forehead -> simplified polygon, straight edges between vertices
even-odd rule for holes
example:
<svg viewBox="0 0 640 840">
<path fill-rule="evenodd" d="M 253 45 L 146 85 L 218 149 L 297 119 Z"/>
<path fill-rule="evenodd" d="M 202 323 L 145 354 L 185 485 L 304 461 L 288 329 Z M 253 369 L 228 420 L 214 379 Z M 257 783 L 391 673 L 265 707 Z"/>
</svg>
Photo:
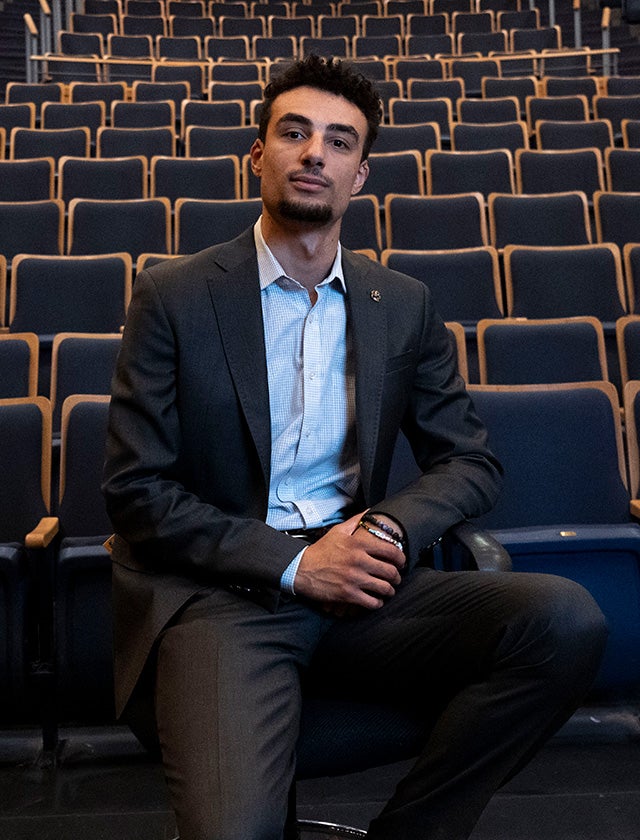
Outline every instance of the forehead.
<svg viewBox="0 0 640 840">
<path fill-rule="evenodd" d="M 322 130 L 330 126 L 340 125 L 351 126 L 355 129 L 363 141 L 367 128 L 367 121 L 362 111 L 355 105 L 342 96 L 311 87 L 304 86 L 287 91 L 277 96 L 272 105 L 270 125 L 273 126 L 287 114 L 294 114 L 303 117 L 316 127 Z"/>
</svg>

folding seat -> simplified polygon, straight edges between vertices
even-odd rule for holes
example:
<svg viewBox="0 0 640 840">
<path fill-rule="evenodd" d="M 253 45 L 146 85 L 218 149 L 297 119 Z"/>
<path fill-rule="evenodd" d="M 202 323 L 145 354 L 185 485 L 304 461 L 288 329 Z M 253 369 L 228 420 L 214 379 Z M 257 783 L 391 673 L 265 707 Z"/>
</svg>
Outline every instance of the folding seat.
<svg viewBox="0 0 640 840">
<path fill-rule="evenodd" d="M 182 135 L 182 141 L 185 143 L 187 130 L 192 126 L 209 127 L 243 127 L 245 107 L 242 100 L 231 100 L 224 102 L 213 102 L 201 100 L 184 100 L 182 104 L 180 123 Z"/>
<path fill-rule="evenodd" d="M 418 151 L 414 149 L 397 152 L 374 152 L 369 155 L 369 175 L 363 189 L 365 193 L 376 195 L 382 206 L 386 194 L 390 192 L 404 194 L 423 195 L 425 191 L 423 164 L 423 155 Z"/>
<path fill-rule="evenodd" d="M 640 120 L 640 94 L 635 95 L 621 95 L 617 96 L 607 95 L 596 95 L 592 100 L 594 118 L 610 120 L 614 131 L 614 140 L 617 145 L 622 143 L 622 119 Z"/>
<path fill-rule="evenodd" d="M 603 81 L 604 87 L 603 93 L 610 96 L 625 95 L 640 95 L 640 75 L 636 74 L 630 75 L 611 75 L 604 77 Z"/>
<path fill-rule="evenodd" d="M 103 102 L 105 106 L 105 118 L 108 119 L 110 114 L 111 104 L 113 101 L 126 99 L 127 93 L 127 87 L 125 82 L 119 81 L 92 83 L 81 81 L 73 81 L 68 85 L 69 99 L 70 103 L 91 102 Z"/>
<path fill-rule="evenodd" d="M 0 202 L 0 252 L 6 259 L 8 268 L 16 254 L 25 253 L 52 254 L 62 254 L 65 208 L 63 202 L 57 199 L 43 201 L 13 202 Z"/>
<path fill-rule="evenodd" d="M 609 120 L 601 119 L 591 119 L 584 121 L 536 120 L 536 142 L 539 149 L 553 150 L 564 149 L 565 150 L 596 147 L 604 154 L 609 147 L 613 145 L 613 129 Z"/>
<path fill-rule="evenodd" d="M 323 38 L 327 37 L 344 36 L 350 39 L 361 33 L 359 16 L 354 14 L 342 14 L 338 16 L 321 15 L 317 17 L 315 23 L 318 37 Z"/>
<path fill-rule="evenodd" d="M 89 130 L 91 147 L 95 149 L 95 142 L 98 128 L 106 124 L 106 110 L 104 102 L 94 102 L 70 103 L 43 103 L 41 115 L 41 125 L 43 129 L 62 129 L 86 126 Z"/>
<path fill-rule="evenodd" d="M 162 157 L 153 157 L 151 163 L 151 197 L 166 196 L 174 206 L 178 198 L 217 199 L 240 199 L 240 161 L 237 155 L 228 154 L 218 157 L 196 158 Z"/>
<path fill-rule="evenodd" d="M 559 76 L 543 75 L 540 79 L 540 94 L 547 96 L 572 96 L 577 94 L 586 96 L 589 103 L 600 92 L 597 78 L 593 75 L 581 76 Z"/>
<path fill-rule="evenodd" d="M 394 57 L 389 63 L 391 70 L 392 77 L 401 81 L 405 86 L 410 78 L 429 78 L 444 79 L 446 74 L 446 65 L 442 60 L 416 57 L 412 58 Z"/>
<path fill-rule="evenodd" d="M 552 573 L 578 581 L 590 591 L 604 613 L 609 626 L 609 636 L 602 664 L 590 694 L 592 698 L 625 694 L 637 688 L 640 671 L 640 613 L 638 609 L 640 527 L 632 520 L 622 437 L 620 402 L 614 385 L 609 382 L 593 382 L 511 386 L 469 385 L 475 408 L 487 428 L 493 451 L 505 468 L 505 483 L 496 507 L 476 521 L 480 527 L 486 529 L 509 551 L 514 571 Z"/>
<path fill-rule="evenodd" d="M 218 31 L 220 37 L 233 37 L 242 36 L 251 39 L 254 35 L 266 36 L 267 32 L 266 19 L 259 17 L 242 18 L 238 17 L 227 17 L 223 15 L 218 18 Z"/>
<path fill-rule="evenodd" d="M 559 25 L 534 28 L 513 28 L 510 33 L 511 39 L 510 47 L 513 52 L 527 50 L 532 50 L 539 52 L 545 49 L 560 49 L 562 46 L 562 33 Z"/>
<path fill-rule="evenodd" d="M 165 13 L 169 16 L 175 15 L 176 16 L 196 18 L 205 16 L 207 12 L 206 5 L 204 0 L 169 0 L 165 5 Z"/>
<path fill-rule="evenodd" d="M 498 77 L 492 76 L 484 77 L 481 84 L 481 95 L 485 98 L 493 98 L 507 96 L 516 96 L 519 102 L 520 108 L 519 118 L 526 118 L 526 100 L 528 96 L 533 96 L 537 95 L 538 87 L 538 81 L 535 76 L 531 75 L 520 76 L 510 75 L 503 75 Z"/>
<path fill-rule="evenodd" d="M 74 395 L 65 400 L 62 424 L 59 500 L 56 510 L 60 530 L 55 545 L 53 585 L 55 645 L 53 663 L 55 678 L 55 723 L 81 722 L 102 724 L 115 722 L 113 691 L 112 615 L 110 594 L 111 558 L 103 544 L 112 531 L 100 487 L 108 418 L 109 396 Z"/>
<path fill-rule="evenodd" d="M 480 193 L 435 196 L 412 196 L 388 194 L 385 199 L 384 212 L 387 248 L 416 250 L 435 250 L 476 247 L 488 244 L 484 199 Z"/>
<path fill-rule="evenodd" d="M 633 313 L 619 318 L 616 322 L 616 336 L 621 384 L 624 389 L 629 381 L 640 381 L 640 315 Z"/>
<path fill-rule="evenodd" d="M 127 36 L 150 35 L 154 41 L 156 37 L 167 34 L 168 30 L 167 24 L 167 20 L 163 15 L 151 16 L 130 15 L 124 14 L 121 19 L 121 31 L 123 36 Z"/>
<path fill-rule="evenodd" d="M 266 37 L 254 36 L 251 42 L 251 48 L 252 54 L 255 59 L 266 59 L 275 60 L 281 58 L 295 59 L 297 56 L 297 39 L 293 36 L 267 36 Z"/>
<path fill-rule="evenodd" d="M 256 221 L 261 212 L 262 203 L 259 198 L 246 199 L 208 200 L 185 198 L 179 198 L 175 205 L 175 253 L 188 254 L 194 253 L 216 243 L 233 239 Z M 149 248 L 145 250 L 160 252 L 161 248 Z"/>
<path fill-rule="evenodd" d="M 99 33 L 106 37 L 110 34 L 119 32 L 120 28 L 119 19 L 114 13 L 99 14 L 72 12 L 70 16 L 70 30 L 76 33 Z"/>
<path fill-rule="evenodd" d="M 152 63 L 154 59 L 153 40 L 151 34 L 133 35 L 117 34 L 113 33 L 107 36 L 107 62 L 108 81 L 123 81 L 128 84 L 138 79 L 150 80 Z"/>
<path fill-rule="evenodd" d="M 384 0 L 383 5 L 383 12 L 389 15 L 400 14 L 406 18 L 412 14 L 426 15 L 427 11 L 427 4 L 422 0 Z"/>
<path fill-rule="evenodd" d="M 381 262 L 392 269 L 415 277 L 429 287 L 437 310 L 445 321 L 455 321 L 467 328 L 475 328 L 477 322 L 484 318 L 500 318 L 503 313 L 503 305 L 499 262 L 497 251 L 488 245 L 479 247 L 439 250 L 427 250 L 386 248 L 382 251 Z"/>
<path fill-rule="evenodd" d="M 50 83 L 8 82 L 6 86 L 5 97 L 5 104 L 20 104 L 31 103 L 35 106 L 36 112 L 36 125 L 39 123 L 40 109 L 43 102 L 59 102 L 63 101 L 63 84 L 54 82 Z"/>
<path fill-rule="evenodd" d="M 365 14 L 360 16 L 361 28 L 360 34 L 365 37 L 386 37 L 390 35 L 398 35 L 401 39 L 404 34 L 404 20 L 402 14 L 393 14 L 377 15 Z"/>
<path fill-rule="evenodd" d="M 266 18 L 270 16 L 289 16 L 290 4 L 287 2 L 276 2 L 276 0 L 268 0 L 268 2 L 263 2 L 263 0 L 255 0 L 250 4 L 249 13 L 249 17 L 262 17 Z"/>
<path fill-rule="evenodd" d="M 190 100 L 191 94 L 191 87 L 189 81 L 171 80 L 162 81 L 158 80 L 153 81 L 136 80 L 131 86 L 131 101 L 140 103 L 145 102 L 170 101 L 174 104 L 176 117 L 181 113 L 182 103 L 186 100 Z"/>
<path fill-rule="evenodd" d="M 598 242 L 612 242 L 617 244 L 622 252 L 627 242 L 640 242 L 640 192 L 632 192 L 608 191 L 604 190 L 594 193 L 593 203 L 596 237 Z"/>
<path fill-rule="evenodd" d="M 535 131 L 536 121 L 543 119 L 570 121 L 568 120 L 585 121 L 590 118 L 588 99 L 582 94 L 566 96 L 546 96 L 540 95 L 528 96 L 525 101 L 527 124 L 532 135 Z"/>
<path fill-rule="evenodd" d="M 491 56 L 492 53 L 507 51 L 508 45 L 508 37 L 506 31 L 502 30 L 497 31 L 475 32 L 466 31 L 458 33 L 457 38 L 457 44 L 458 52 L 462 57 L 466 54 L 475 54 L 480 53 L 481 56 Z"/>
<path fill-rule="evenodd" d="M 392 99 L 396 100 L 402 97 L 402 85 L 400 81 L 396 79 L 388 79 L 386 80 L 376 80 L 375 85 L 377 91 L 383 104 L 383 122 L 386 122 L 388 118 L 389 104 Z"/>
<path fill-rule="evenodd" d="M 116 200 L 146 198 L 148 191 L 148 162 L 146 156 L 135 156 L 108 158 L 78 158 L 67 156 L 60 158 L 58 170 L 58 198 L 68 205 L 73 198 L 86 198 Z"/>
<path fill-rule="evenodd" d="M 465 97 L 466 93 L 464 81 L 459 77 L 450 77 L 443 79 L 409 79 L 407 83 L 407 96 L 411 99 L 442 98 L 448 98 L 452 106 L 452 113 L 455 113 L 458 99 Z"/>
<path fill-rule="evenodd" d="M 50 348 L 54 335 L 63 332 L 85 332 L 94 333 L 119 332 L 123 324 L 131 294 L 132 272 L 131 257 L 127 254 L 102 250 L 99 254 L 81 257 L 20 254 L 14 259 L 9 320 L 10 332 L 34 332 L 40 338 L 40 353 Z M 49 394 L 49 387 L 43 390 L 41 357 L 39 392 Z"/>
<path fill-rule="evenodd" d="M 8 104 L 0 103 L 0 127 L 5 133 L 5 138 L 4 142 L 0 148 L 0 157 L 6 157 L 9 153 L 9 143 L 11 131 L 14 127 L 23 127 L 33 129 L 36 127 L 36 108 L 34 102 Z"/>
<path fill-rule="evenodd" d="M 99 58 L 103 57 L 105 53 L 105 41 L 104 36 L 100 33 L 79 33 L 66 30 L 62 30 L 58 32 L 57 40 L 58 46 L 57 51 L 59 55 L 65 55 L 77 57 L 88 56 Z M 84 73 L 80 72 L 76 75 L 80 76 Z M 51 69 L 55 69 L 55 62 Z M 81 70 L 83 65 L 79 63 Z"/>
<path fill-rule="evenodd" d="M 194 125 L 190 125 L 186 128 L 185 137 L 185 157 L 198 157 L 217 156 L 227 154 L 230 149 L 235 149 L 239 155 L 243 152 L 248 153 L 257 136 L 256 126 L 222 126 L 218 127 Z"/>
<path fill-rule="evenodd" d="M 47 560 L 46 548 L 55 536 L 57 522 L 50 514 L 51 452 L 51 418 L 49 401 L 43 397 L 0 399 L 0 473 L 3 479 L 0 483 L 0 621 L 2 640 L 0 647 L 0 710 L 4 721 L 38 722 L 42 706 L 43 685 L 35 685 L 32 664 L 49 655 L 45 638 L 40 634 L 42 620 L 50 617 L 40 609 L 47 603 L 41 587 L 46 580 Z M 42 572 L 37 577 L 34 570 Z"/>
<path fill-rule="evenodd" d="M 200 60 L 202 53 L 202 40 L 197 36 L 187 36 L 159 35 L 156 39 L 156 55 L 157 59 L 182 60 L 187 61 Z"/>
<path fill-rule="evenodd" d="M 151 76 L 151 82 L 155 85 L 188 84 L 190 98 L 199 99 L 204 96 L 208 80 L 206 63 L 185 62 L 162 60 L 152 65 Z"/>
<path fill-rule="evenodd" d="M 444 12 L 438 13 L 417 13 L 411 12 L 407 14 L 406 23 L 406 33 L 408 36 L 419 35 L 437 35 L 444 34 L 449 32 L 449 18 L 448 13 Z M 405 0 L 400 0 L 400 2 L 405 2 Z"/>
<path fill-rule="evenodd" d="M 97 143 L 97 157 L 104 158 L 142 156 L 149 160 L 155 155 L 176 155 L 176 135 L 174 129 L 166 127 L 146 128 L 120 128 L 108 126 L 98 130 Z"/>
<path fill-rule="evenodd" d="M 202 18 L 178 15 L 171 15 L 168 20 L 169 28 L 169 34 L 174 37 L 180 37 L 195 36 L 199 38 L 202 47 L 204 42 L 207 37 L 212 37 L 216 34 L 214 18 L 208 17 L 202 17 Z"/>
<path fill-rule="evenodd" d="M 121 17 L 123 9 L 121 0 L 84 0 L 83 7 L 84 14 L 114 14 L 118 20 Z"/>
<path fill-rule="evenodd" d="M 477 192 L 481 193 L 486 201 L 490 193 L 503 193 L 514 192 L 514 174 L 512 154 L 507 148 L 481 151 L 427 150 L 425 157 L 427 195 L 438 195 Z"/>
<path fill-rule="evenodd" d="M 620 251 L 615 244 L 607 243 L 596 243 L 588 245 L 555 247 L 510 245 L 504 247 L 504 278 L 506 301 L 506 313 L 509 317 L 534 318 L 547 318 L 589 316 L 598 318 L 611 333 L 616 320 L 628 313 L 627 293 Z"/>
<path fill-rule="evenodd" d="M 524 29 L 529 28 L 534 29 L 540 27 L 540 12 L 537 7 L 516 9 L 510 8 L 496 11 L 496 28 L 509 32 L 513 29 Z"/>
<path fill-rule="evenodd" d="M 425 34 L 410 34 L 405 37 L 405 47 L 404 51 L 407 57 L 414 56 L 425 56 L 433 58 L 440 56 L 448 56 L 454 53 L 454 44 L 453 35 L 447 31 L 442 33 Z"/>
<path fill-rule="evenodd" d="M 464 32 L 491 32 L 495 30 L 495 18 L 492 10 L 486 10 L 481 12 L 473 11 L 452 11 L 450 18 L 451 30 L 455 37 Z"/>
<path fill-rule="evenodd" d="M 156 197 L 145 199 L 117 200 L 99 200 L 76 198 L 71 201 L 68 208 L 68 238 L 67 253 L 74 256 L 122 252 L 130 254 L 134 263 L 141 252 L 171 252 L 171 206 L 168 198 Z"/>
<path fill-rule="evenodd" d="M 61 129 L 46 129 L 42 128 L 30 129 L 18 127 L 12 129 L 10 140 L 10 158 L 14 160 L 27 158 L 50 157 L 57 161 L 61 156 L 69 154 L 80 157 L 89 157 L 91 150 L 91 135 L 88 126 Z"/>
<path fill-rule="evenodd" d="M 112 103 L 110 124 L 112 128 L 150 128 L 165 127 L 175 131 L 176 123 L 175 102 L 168 100 L 159 100 L 157 101 L 121 101 Z"/>
<path fill-rule="evenodd" d="M 267 35 L 273 37 L 294 37 L 297 41 L 302 37 L 314 37 L 316 33 L 316 24 L 313 17 L 308 14 L 291 17 L 286 17 L 279 15 L 270 16 L 267 20 Z M 344 37 L 344 33 L 336 33 L 336 36 L 323 33 L 322 37 Z"/>
<path fill-rule="evenodd" d="M 381 16 L 383 12 L 382 3 L 377 0 L 345 0 L 336 4 L 336 14 L 341 15 L 344 11 L 348 14 L 354 13 L 358 14 L 361 18 L 365 15 L 374 15 Z"/>
<path fill-rule="evenodd" d="M 623 118 L 620 123 L 620 129 L 622 145 L 625 148 L 640 148 L 640 119 L 633 119 Z"/>
<path fill-rule="evenodd" d="M 23 201 L 38 201 L 54 199 L 54 191 L 55 162 L 52 157 L 43 157 L 18 160 L 0 160 L 0 202 Z"/>
<path fill-rule="evenodd" d="M 435 14 L 445 12 L 451 16 L 455 11 L 467 12 L 471 12 L 475 5 L 471 0 L 430 0 L 429 5 L 430 13 Z"/>
<path fill-rule="evenodd" d="M 226 101 L 231 100 L 244 102 L 245 108 L 244 119 L 248 122 L 250 111 L 250 102 L 263 99 L 264 83 L 259 81 L 245 82 L 222 82 L 214 81 L 209 84 L 208 93 L 208 101 Z"/>
<path fill-rule="evenodd" d="M 612 146 L 604 150 L 604 162 L 606 178 L 606 190 L 620 192 L 628 191 L 633 192 L 640 192 L 640 149 L 624 148 L 617 148 Z"/>
<path fill-rule="evenodd" d="M 364 193 L 355 196 L 351 199 L 342 221 L 341 232 L 341 241 L 344 246 L 352 250 L 369 249 L 379 255 L 382 247 L 381 204 L 376 196 L 370 193 Z"/>
<path fill-rule="evenodd" d="M 39 349 L 38 336 L 31 332 L 18 333 L 20 332 L 6 333 L 0 332 L 0 399 L 27 397 L 33 397 L 37 396 L 38 376 L 38 363 Z"/>
<path fill-rule="evenodd" d="M 236 82 L 245 83 L 264 82 L 267 74 L 266 62 L 255 59 L 248 61 L 226 61 L 215 63 L 211 66 L 209 75 L 211 82 Z"/>
<path fill-rule="evenodd" d="M 640 241 L 633 241 L 625 244 L 622 250 L 625 275 L 627 284 L 627 288 L 629 299 L 629 311 L 633 314 L 640 314 Z"/>
<path fill-rule="evenodd" d="M 417 99 L 393 98 L 389 100 L 388 107 L 389 123 L 394 126 L 421 123 L 437 123 L 442 146 L 447 147 L 450 142 L 453 119 L 452 103 L 448 97 L 439 98 Z"/>
<path fill-rule="evenodd" d="M 52 438 L 54 443 L 59 442 L 61 426 L 62 407 L 67 397 L 79 394 L 83 395 L 92 394 L 109 395 L 111 390 L 111 382 L 122 337 L 122 332 L 99 333 L 95 332 L 59 332 L 54 335 L 51 354 L 51 377 L 49 397 L 52 408 Z"/>
<path fill-rule="evenodd" d="M 466 57 L 452 58 L 449 64 L 450 71 L 453 78 L 460 79 L 463 85 L 463 97 L 481 97 L 482 83 L 483 78 L 494 76 L 499 78 L 501 71 L 499 62 L 496 58 L 484 57 Z"/>
<path fill-rule="evenodd" d="M 514 96 L 507 96 L 492 98 L 476 98 L 467 96 L 458 100 L 457 105 L 457 122 L 485 123 L 518 122 L 520 116 L 518 99 Z"/>
<path fill-rule="evenodd" d="M 481 384 L 501 385 L 532 384 L 608 380 L 608 370 L 603 323 L 597 318 L 589 316 L 574 316 L 563 318 L 515 318 L 481 319 L 477 325 L 477 335 L 479 366 L 479 380 Z"/>
<path fill-rule="evenodd" d="M 487 204 L 489 227 L 489 243 L 500 250 L 509 245 L 557 246 L 590 244 L 592 239 L 587 195 L 579 191 L 532 194 L 521 194 L 496 193 L 488 195 Z"/>
<path fill-rule="evenodd" d="M 217 19 L 222 15 L 242 17 L 248 17 L 249 13 L 248 3 L 237 0 L 233 0 L 233 2 L 221 2 L 221 0 L 211 0 L 208 7 L 208 14 Z"/>
<path fill-rule="evenodd" d="M 591 205 L 594 193 L 604 188 L 604 169 L 601 150 L 597 148 L 581 148 L 577 149 L 544 150 L 536 149 L 520 149 L 516 151 L 514 160 L 517 192 L 532 194 L 578 191 L 585 193 Z"/>
<path fill-rule="evenodd" d="M 525 122 L 521 120 L 498 123 L 472 123 L 464 122 L 454 123 L 451 128 L 451 149 L 457 151 L 476 151 L 502 149 L 508 149 L 513 155 L 518 148 L 529 148 L 529 137 L 528 128 Z"/>
<path fill-rule="evenodd" d="M 123 14 L 128 15 L 141 16 L 145 17 L 152 16 L 162 16 L 164 13 L 164 3 L 160 0 L 124 0 Z"/>
<path fill-rule="evenodd" d="M 301 36 L 299 39 L 299 57 L 304 58 L 312 53 L 323 56 L 333 56 L 344 58 L 350 57 L 352 53 L 350 41 L 346 36 L 337 36 L 321 38 L 308 36 Z"/>
<path fill-rule="evenodd" d="M 337 14 L 336 4 L 332 2 L 323 2 L 323 0 L 315 0 L 310 4 L 303 2 L 291 2 L 291 17 L 296 18 L 303 16 L 310 15 L 316 19 L 321 15 L 333 15 Z"/>
<path fill-rule="evenodd" d="M 415 149 L 422 153 L 429 149 L 441 149 L 441 142 L 439 124 L 431 122 L 400 125 L 382 124 L 379 127 L 375 145 L 376 152 L 404 151 L 410 149 Z"/>
</svg>

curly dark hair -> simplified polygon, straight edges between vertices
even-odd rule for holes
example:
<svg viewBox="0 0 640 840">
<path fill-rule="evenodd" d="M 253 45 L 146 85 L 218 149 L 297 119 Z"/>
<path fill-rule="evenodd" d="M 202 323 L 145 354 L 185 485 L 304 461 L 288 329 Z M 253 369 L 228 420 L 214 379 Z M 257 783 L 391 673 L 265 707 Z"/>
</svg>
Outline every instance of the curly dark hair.
<svg viewBox="0 0 640 840">
<path fill-rule="evenodd" d="M 379 95 L 369 80 L 340 59 L 332 57 L 322 57 L 311 53 L 307 58 L 292 63 L 274 77 L 266 87 L 260 113 L 258 137 L 264 142 L 272 109 L 272 104 L 276 97 L 290 90 L 304 86 L 312 87 L 323 91 L 342 96 L 361 110 L 367 120 L 368 128 L 363 147 L 362 161 L 367 158 L 371 147 L 377 135 L 382 116 L 382 103 Z"/>
</svg>

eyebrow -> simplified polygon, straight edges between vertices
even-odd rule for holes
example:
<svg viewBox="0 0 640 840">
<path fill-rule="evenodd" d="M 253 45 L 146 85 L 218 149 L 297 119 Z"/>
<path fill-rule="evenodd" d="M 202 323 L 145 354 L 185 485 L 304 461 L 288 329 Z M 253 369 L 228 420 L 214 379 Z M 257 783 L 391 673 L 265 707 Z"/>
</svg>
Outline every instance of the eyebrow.
<svg viewBox="0 0 640 840">
<path fill-rule="evenodd" d="M 350 124 L 332 123 L 327 125 L 326 129 L 329 131 L 334 131 L 352 135 L 357 142 L 360 138 L 359 132 Z M 312 120 L 306 116 L 290 112 L 283 115 L 278 121 L 278 125 L 287 122 L 296 122 L 308 126 L 312 126 Z"/>
</svg>

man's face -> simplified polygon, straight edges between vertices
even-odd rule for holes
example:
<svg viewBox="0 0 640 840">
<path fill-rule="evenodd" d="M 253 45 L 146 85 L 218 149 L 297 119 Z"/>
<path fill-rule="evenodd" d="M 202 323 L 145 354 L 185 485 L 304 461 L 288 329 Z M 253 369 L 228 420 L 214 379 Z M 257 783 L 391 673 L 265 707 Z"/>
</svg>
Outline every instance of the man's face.
<svg viewBox="0 0 640 840">
<path fill-rule="evenodd" d="M 368 126 L 364 114 L 345 98 L 310 87 L 300 87 L 279 95 L 272 104 L 272 111 L 264 142 L 256 140 L 251 149 L 252 171 L 262 179 L 261 192 L 265 211 L 275 218 L 297 222 L 307 226 L 327 225 L 340 219 L 346 210 L 351 197 L 360 191 L 368 174 L 368 163 L 360 160 Z"/>
</svg>

